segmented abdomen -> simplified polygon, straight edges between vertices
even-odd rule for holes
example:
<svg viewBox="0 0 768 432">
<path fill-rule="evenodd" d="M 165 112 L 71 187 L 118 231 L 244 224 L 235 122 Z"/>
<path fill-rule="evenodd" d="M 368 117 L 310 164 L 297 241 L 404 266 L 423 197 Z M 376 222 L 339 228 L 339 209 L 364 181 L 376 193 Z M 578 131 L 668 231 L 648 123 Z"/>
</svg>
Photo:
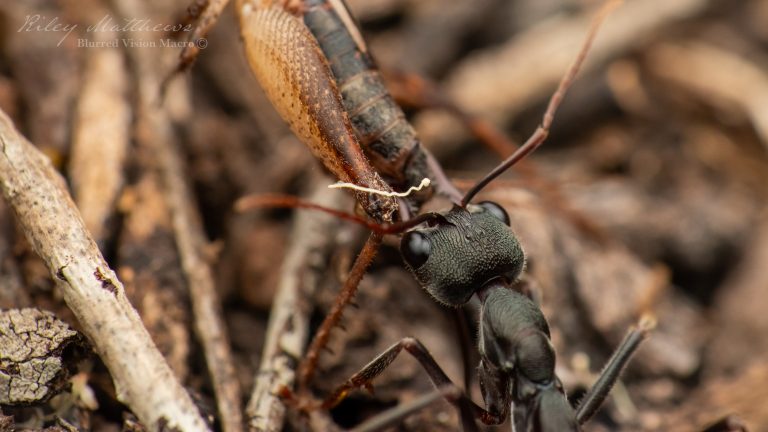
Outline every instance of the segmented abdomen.
<svg viewBox="0 0 768 432">
<path fill-rule="evenodd" d="M 357 142 L 328 65 L 315 39 L 302 22 L 278 6 L 256 6 L 250 3 L 241 6 L 241 30 L 248 61 L 253 72 L 273 105 L 295 133 L 339 180 L 370 188 L 388 191 L 392 190 L 370 165 Z M 398 207 L 396 201 L 392 198 L 356 192 L 356 198 L 370 216 L 380 220 L 389 220 Z"/>
<path fill-rule="evenodd" d="M 313 0 L 304 0 L 304 22 L 317 40 L 327 59 L 341 92 L 343 103 L 350 118 L 357 137 L 374 167 L 397 189 L 405 189 L 419 184 L 424 177 L 434 178 L 430 173 L 424 150 L 420 146 L 415 130 L 407 121 L 403 112 L 388 92 L 374 63 L 347 12 L 341 1 Z M 430 192 L 416 195 L 413 200 L 417 206 L 430 197 Z M 348 22 L 344 22 L 341 15 L 345 16 Z"/>
</svg>

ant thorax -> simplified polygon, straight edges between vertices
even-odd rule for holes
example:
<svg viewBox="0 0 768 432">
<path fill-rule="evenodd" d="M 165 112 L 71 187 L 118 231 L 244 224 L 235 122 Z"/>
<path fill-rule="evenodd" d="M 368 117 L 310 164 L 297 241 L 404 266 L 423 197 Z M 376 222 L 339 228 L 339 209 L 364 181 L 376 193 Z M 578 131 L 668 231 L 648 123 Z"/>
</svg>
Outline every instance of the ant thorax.
<svg viewBox="0 0 768 432">
<path fill-rule="evenodd" d="M 493 203 L 487 202 L 478 205 L 456 206 L 444 213 L 430 226 L 411 230 L 403 236 L 400 248 L 406 263 L 422 286 L 439 302 L 453 306 L 465 304 L 477 290 L 493 279 L 503 277 L 510 281 L 514 280 L 518 277 L 524 266 L 524 254 L 520 244 L 508 225 L 509 219 L 501 207 Z"/>
</svg>

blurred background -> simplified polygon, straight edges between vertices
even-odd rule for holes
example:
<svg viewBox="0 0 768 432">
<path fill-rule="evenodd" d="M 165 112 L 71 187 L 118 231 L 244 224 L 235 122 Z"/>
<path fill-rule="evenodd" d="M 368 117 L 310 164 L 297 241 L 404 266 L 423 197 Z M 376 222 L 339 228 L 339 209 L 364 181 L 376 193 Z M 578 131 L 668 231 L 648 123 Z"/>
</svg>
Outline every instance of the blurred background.
<svg viewBox="0 0 768 432">
<path fill-rule="evenodd" d="M 588 430 L 699 430 L 733 413 L 755 431 L 768 430 L 768 362 L 768 273 L 768 218 L 766 214 L 768 171 L 768 1 L 627 0 L 606 19 L 582 69 L 555 118 L 551 136 L 541 150 L 488 187 L 479 198 L 496 200 L 506 208 L 527 255 L 527 272 L 539 288 L 558 356 L 557 372 L 573 401 L 582 396 L 627 330 L 644 313 L 655 313 L 659 323 Z M 174 145 L 182 156 L 184 179 L 194 191 L 191 201 L 202 220 L 245 403 L 252 391 L 275 293 L 287 276 L 281 267 L 301 228 L 293 210 L 265 210 L 240 214 L 232 209 L 237 198 L 254 193 L 283 193 L 304 196 L 333 181 L 275 113 L 247 67 L 231 5 L 212 30 L 192 70 L 169 86 L 166 135 L 148 135 L 141 114 L 153 97 L 149 89 L 172 70 L 179 51 L 160 42 L 176 35 L 127 26 L 112 32 L 110 24 L 134 19 L 166 24 L 184 22 L 186 1 L 31 0 L 0 3 L 0 106 L 63 173 L 88 225 L 172 368 L 206 411 L 214 408 L 212 388 L 194 331 L 187 282 L 179 260 L 155 145 Z M 579 50 L 600 1 L 563 0 L 347 0 L 370 49 L 421 138 L 460 188 L 467 188 L 534 131 L 560 78 Z M 334 332 L 312 389 L 320 399 L 395 341 L 407 336 L 419 337 L 456 383 L 463 383 L 463 361 L 452 313 L 429 298 L 404 268 L 394 238 L 384 243 L 340 329 Z M 4 204 L 0 204 L 0 308 L 46 308 L 77 329 L 77 324 Z M 287 416 L 286 430 L 327 430 L 352 427 L 368 417 L 428 392 L 432 386 L 416 361 L 404 355 L 376 382 L 376 393 L 355 392 L 331 412 Z M 108 374 L 95 356 L 72 365 L 96 393 L 97 407 L 63 403 L 73 392 L 23 408 L 3 406 L 19 427 L 42 428 L 53 425 L 57 415 L 81 429 L 121 430 L 127 410 L 116 401 Z M 313 275 L 315 289 L 302 300 L 310 311 L 310 334 L 325 314 L 368 233 L 338 220 L 325 224 L 323 247 L 299 266 L 300 276 Z M 406 419 L 396 430 L 460 430 L 454 408 L 441 402 Z M 504 133 L 509 140 L 477 134 L 477 122 Z M 333 192 L 338 207 L 352 212 L 353 201 L 342 192 Z M 453 107 L 439 106 L 423 95 L 437 95 Z M 470 393 L 476 402 L 482 401 L 474 379 Z"/>
</svg>

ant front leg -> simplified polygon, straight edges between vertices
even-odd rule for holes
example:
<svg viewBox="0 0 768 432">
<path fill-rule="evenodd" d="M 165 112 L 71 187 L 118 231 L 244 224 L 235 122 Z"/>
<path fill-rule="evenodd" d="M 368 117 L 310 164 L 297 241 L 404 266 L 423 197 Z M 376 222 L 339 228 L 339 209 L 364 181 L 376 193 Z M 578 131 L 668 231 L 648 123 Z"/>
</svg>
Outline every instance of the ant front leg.
<svg viewBox="0 0 768 432">
<path fill-rule="evenodd" d="M 404 338 L 392 346 L 351 377 L 343 384 L 337 388 L 322 402 L 321 407 L 325 409 L 330 409 L 337 405 L 353 390 L 359 388 L 372 389 L 372 383 L 397 357 L 404 350 L 413 356 L 422 366 L 442 397 L 450 402 L 458 409 L 464 431 L 477 431 L 476 418 L 487 424 L 500 424 L 504 420 L 500 414 L 487 411 L 473 402 L 461 389 L 454 384 L 420 341 L 414 338 Z M 400 420 L 435 401 L 436 397 L 433 393 L 403 406 L 396 407 L 372 419 L 360 426 L 360 431 L 372 431 Z"/>
<path fill-rule="evenodd" d="M 576 419 L 579 425 L 586 423 L 596 412 L 609 393 L 623 370 L 631 358 L 647 335 L 656 325 L 655 319 L 651 317 L 642 317 L 637 326 L 632 328 L 619 346 L 614 352 L 595 383 L 580 403 L 576 411 Z"/>
</svg>

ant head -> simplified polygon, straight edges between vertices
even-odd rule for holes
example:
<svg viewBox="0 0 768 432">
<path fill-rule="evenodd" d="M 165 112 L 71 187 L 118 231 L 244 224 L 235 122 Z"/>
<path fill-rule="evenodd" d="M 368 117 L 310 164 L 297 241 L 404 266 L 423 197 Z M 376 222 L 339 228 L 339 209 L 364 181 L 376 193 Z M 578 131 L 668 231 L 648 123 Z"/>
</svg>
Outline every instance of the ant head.
<svg viewBox="0 0 768 432">
<path fill-rule="evenodd" d="M 524 254 L 518 241 L 509 228 L 509 217 L 497 203 L 484 202 L 477 205 L 455 206 L 450 210 L 431 220 L 427 227 L 418 227 L 408 232 L 402 237 L 400 249 L 406 263 L 422 286 L 439 302 L 453 306 L 459 306 L 467 302 L 473 294 L 488 282 L 501 276 L 513 281 L 518 277 L 524 265 Z"/>
</svg>

